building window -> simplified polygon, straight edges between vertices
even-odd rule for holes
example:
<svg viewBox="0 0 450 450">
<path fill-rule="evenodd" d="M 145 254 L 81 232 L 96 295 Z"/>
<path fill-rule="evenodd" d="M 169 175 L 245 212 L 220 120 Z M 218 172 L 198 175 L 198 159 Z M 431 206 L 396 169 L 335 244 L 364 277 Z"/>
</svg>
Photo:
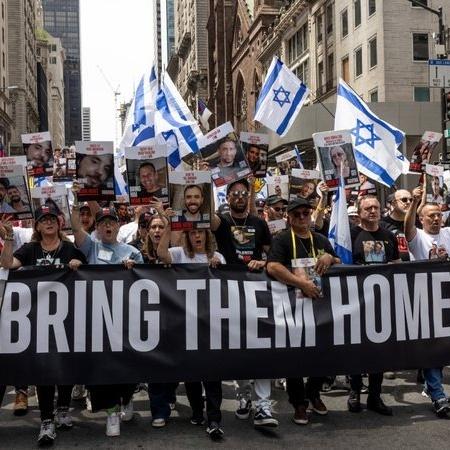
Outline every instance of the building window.
<svg viewBox="0 0 450 450">
<path fill-rule="evenodd" d="M 430 100 L 430 91 L 428 87 L 416 87 L 418 86 L 414 87 L 414 101 L 417 102 L 429 102 Z"/>
<path fill-rule="evenodd" d="M 306 60 L 297 66 L 294 70 L 295 75 L 306 85 L 308 85 L 309 84 L 308 79 L 308 59 L 306 59 Z"/>
<path fill-rule="evenodd" d="M 318 43 L 322 42 L 323 36 L 323 15 L 321 14 L 317 16 L 316 26 L 317 28 L 317 41 Z"/>
<path fill-rule="evenodd" d="M 370 40 L 369 41 L 369 68 L 374 68 L 377 64 L 377 38 L 375 37 Z"/>
<path fill-rule="evenodd" d="M 413 33 L 413 61 L 428 61 L 429 57 L 428 38 L 428 33 Z"/>
<path fill-rule="evenodd" d="M 334 55 L 335 54 L 331 53 L 327 56 L 326 78 L 327 91 L 331 90 L 333 88 L 334 82 L 333 84 L 334 74 Z"/>
<path fill-rule="evenodd" d="M 354 58 L 355 74 L 355 78 L 356 78 L 362 75 L 363 71 L 363 66 L 362 51 L 362 47 L 360 47 L 354 51 Z"/>
<path fill-rule="evenodd" d="M 349 61 L 349 57 L 347 56 L 342 59 L 342 66 L 341 75 L 344 81 L 348 83 L 349 81 L 350 83 L 350 76 Z"/>
<path fill-rule="evenodd" d="M 324 67 L 323 62 L 319 62 L 318 64 L 317 77 L 318 95 L 324 94 L 323 93 L 323 85 Z"/>
<path fill-rule="evenodd" d="M 354 27 L 357 28 L 361 23 L 361 0 L 354 0 Z"/>
<path fill-rule="evenodd" d="M 378 89 L 375 89 L 369 92 L 369 101 L 372 103 L 378 102 Z"/>
<path fill-rule="evenodd" d="M 341 14 L 341 34 L 342 38 L 346 37 L 348 34 L 348 12 L 346 8 Z"/>
<path fill-rule="evenodd" d="M 291 63 L 301 56 L 308 48 L 308 33 L 307 24 L 305 24 L 288 40 L 288 59 L 289 63 Z"/>
<path fill-rule="evenodd" d="M 428 6 L 428 1 L 426 0 L 415 0 L 419 3 L 420 3 L 425 6 Z M 411 6 L 414 8 L 421 8 L 421 7 L 411 3 Z"/>
<path fill-rule="evenodd" d="M 369 17 L 375 13 L 376 11 L 376 0 L 368 0 L 368 13 Z"/>
<path fill-rule="evenodd" d="M 333 3 L 326 5 L 326 24 L 327 34 L 328 34 L 332 33 L 333 29 L 333 21 L 334 17 L 333 10 Z"/>
</svg>

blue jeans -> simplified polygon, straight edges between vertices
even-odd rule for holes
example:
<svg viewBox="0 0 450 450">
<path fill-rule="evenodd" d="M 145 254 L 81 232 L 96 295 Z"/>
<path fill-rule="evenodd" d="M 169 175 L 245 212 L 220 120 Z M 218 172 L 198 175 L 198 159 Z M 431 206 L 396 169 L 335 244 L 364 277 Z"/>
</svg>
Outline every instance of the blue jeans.
<svg viewBox="0 0 450 450">
<path fill-rule="evenodd" d="M 174 398 L 176 399 L 175 393 L 178 383 L 148 383 L 149 387 L 149 392 L 150 406 L 152 417 L 152 419 L 158 419 L 162 418 L 166 420 L 170 417 L 171 412 L 170 407 L 170 403 L 175 403 Z"/>
<path fill-rule="evenodd" d="M 430 396 L 432 401 L 435 401 L 446 397 L 443 389 L 442 382 L 443 376 L 442 371 L 442 367 L 440 368 L 423 369 L 423 372 L 425 380 L 425 388 Z"/>
</svg>

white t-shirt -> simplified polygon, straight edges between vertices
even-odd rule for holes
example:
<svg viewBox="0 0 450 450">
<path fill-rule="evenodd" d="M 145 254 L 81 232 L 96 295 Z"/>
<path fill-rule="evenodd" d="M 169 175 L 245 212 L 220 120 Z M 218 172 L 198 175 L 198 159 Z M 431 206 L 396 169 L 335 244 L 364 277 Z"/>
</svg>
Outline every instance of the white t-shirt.
<svg viewBox="0 0 450 450">
<path fill-rule="evenodd" d="M 450 227 L 443 227 L 438 234 L 434 235 L 428 233 L 421 229 L 417 229 L 416 236 L 412 240 L 408 242 L 409 250 L 414 256 L 415 259 L 418 260 L 430 259 L 430 250 L 432 250 L 434 243 L 437 248 L 443 247 L 447 252 L 450 256 Z"/>
<path fill-rule="evenodd" d="M 31 240 L 32 235 L 35 229 L 31 228 L 13 227 L 14 237 L 13 248 L 13 252 L 15 252 L 18 248 L 22 247 L 25 243 L 29 243 Z"/>
<path fill-rule="evenodd" d="M 174 264 L 197 263 L 208 263 L 208 258 L 206 253 L 195 254 L 193 258 L 189 258 L 184 251 L 183 247 L 173 247 L 169 249 L 173 265 Z M 218 253 L 219 252 L 214 252 L 214 256 L 218 258 L 222 264 L 227 264 L 222 254 Z"/>
<path fill-rule="evenodd" d="M 138 223 L 136 222 L 131 222 L 129 223 L 121 226 L 118 233 L 117 240 L 119 242 L 125 243 L 129 243 L 133 241 L 135 235 L 138 229 Z"/>
</svg>

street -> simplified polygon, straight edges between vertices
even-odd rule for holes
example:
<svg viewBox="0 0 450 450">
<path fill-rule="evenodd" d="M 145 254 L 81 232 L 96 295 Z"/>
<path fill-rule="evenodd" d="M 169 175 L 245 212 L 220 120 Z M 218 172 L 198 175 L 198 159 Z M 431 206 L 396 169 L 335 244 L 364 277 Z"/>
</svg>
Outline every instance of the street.
<svg viewBox="0 0 450 450">
<path fill-rule="evenodd" d="M 250 449 L 273 448 L 390 448 L 421 448 L 449 448 L 449 420 L 436 418 L 429 400 L 421 395 L 421 386 L 416 384 L 416 371 L 398 372 L 396 380 L 385 380 L 383 394 L 386 404 L 393 407 L 394 417 L 384 417 L 365 410 L 359 414 L 349 413 L 346 409 L 347 394 L 344 389 L 334 390 L 321 396 L 329 411 L 328 416 L 312 415 L 308 426 L 295 425 L 292 421 L 292 409 L 283 390 L 273 389 L 274 412 L 281 424 L 276 430 L 255 430 L 251 420 L 241 421 L 234 417 L 235 403 L 232 382 L 224 383 L 223 419 L 224 439 L 220 443 L 211 442 L 202 427 L 195 427 L 189 423 L 190 411 L 182 385 L 178 389 L 177 406 L 168 425 L 162 429 L 153 429 L 150 424 L 149 402 L 145 390 L 134 396 L 135 416 L 132 422 L 121 425 L 121 437 L 108 439 L 104 434 L 105 422 L 105 413 L 89 413 L 73 402 L 74 427 L 71 431 L 59 431 L 55 444 L 58 448 L 149 448 L 156 449 L 211 448 Z M 14 396 L 13 388 L 9 387 L 0 412 L 0 448 L 10 449 L 35 447 L 40 423 L 35 395 L 30 400 L 29 414 L 21 418 L 14 417 L 12 411 Z M 450 371 L 445 369 L 445 392 L 450 392 Z M 365 406 L 367 395 L 362 395 L 362 402 Z"/>
</svg>

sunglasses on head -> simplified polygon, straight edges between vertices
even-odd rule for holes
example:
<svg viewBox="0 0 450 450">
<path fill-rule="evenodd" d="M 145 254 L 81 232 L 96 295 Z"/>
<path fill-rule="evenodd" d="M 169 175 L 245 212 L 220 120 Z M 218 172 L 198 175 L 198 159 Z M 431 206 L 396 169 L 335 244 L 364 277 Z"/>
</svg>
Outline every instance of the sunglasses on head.
<svg viewBox="0 0 450 450">
<path fill-rule="evenodd" d="M 241 196 L 245 198 L 249 196 L 249 192 L 245 190 L 240 190 L 242 191 L 235 190 L 237 191 L 232 191 L 230 192 L 231 196 L 236 197 L 237 197 Z"/>
</svg>

